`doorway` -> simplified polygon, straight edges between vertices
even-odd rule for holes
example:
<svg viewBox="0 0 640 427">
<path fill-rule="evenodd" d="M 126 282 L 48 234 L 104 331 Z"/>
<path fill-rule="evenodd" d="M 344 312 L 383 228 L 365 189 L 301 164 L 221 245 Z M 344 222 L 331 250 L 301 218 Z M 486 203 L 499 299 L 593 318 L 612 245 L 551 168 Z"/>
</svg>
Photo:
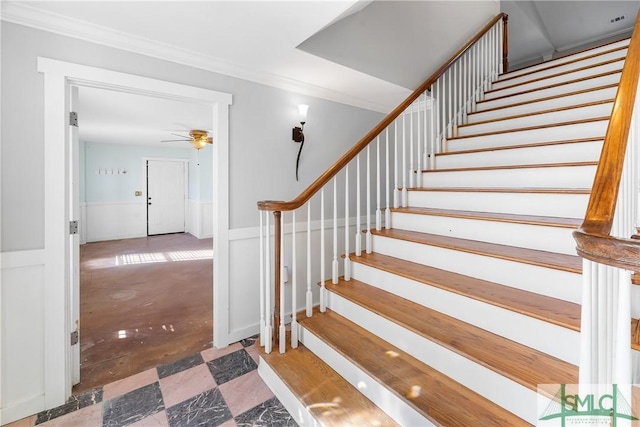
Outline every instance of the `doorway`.
<svg viewBox="0 0 640 427">
<path fill-rule="evenodd" d="M 81 152 L 80 161 L 72 160 L 70 183 L 80 181 L 83 185 L 78 195 L 83 205 L 86 243 L 80 247 L 79 326 L 79 363 L 72 390 L 76 394 L 193 354 L 211 346 L 213 333 L 213 281 L 212 238 L 199 239 L 185 233 L 187 201 L 192 205 L 204 197 L 210 202 L 212 196 L 199 192 L 200 180 L 212 182 L 212 168 L 196 166 L 194 150 L 187 141 L 162 142 L 171 134 L 165 129 L 179 125 L 211 128 L 211 107 L 98 88 L 79 87 L 76 108 L 78 141 L 71 140 L 72 152 Z M 194 191 L 189 191 L 189 162 L 198 171 L 192 175 Z M 212 147 L 207 146 L 203 152 L 210 155 Z"/>
<path fill-rule="evenodd" d="M 229 244 L 229 220 L 227 207 L 229 202 L 228 164 L 229 106 L 232 102 L 230 94 L 86 66 L 38 57 L 38 71 L 44 74 L 44 92 L 46 101 L 44 114 L 45 174 L 45 218 L 44 257 L 45 297 L 49 308 L 46 312 L 44 322 L 45 350 L 44 369 L 46 373 L 44 384 L 44 400 L 46 408 L 63 404 L 71 394 L 72 375 L 70 337 L 72 331 L 70 319 L 72 310 L 69 284 L 70 246 L 67 239 L 69 228 L 60 226 L 70 221 L 68 204 L 69 194 L 67 183 L 70 165 L 68 157 L 69 89 L 71 85 L 107 88 L 132 93 L 142 93 L 167 99 L 179 99 L 213 106 L 214 140 L 218 141 L 213 148 L 213 189 L 215 210 L 213 217 L 213 252 L 216 263 L 213 274 L 214 312 L 214 345 L 223 346 L 228 343 L 228 296 L 229 258 L 227 249 Z"/>
</svg>

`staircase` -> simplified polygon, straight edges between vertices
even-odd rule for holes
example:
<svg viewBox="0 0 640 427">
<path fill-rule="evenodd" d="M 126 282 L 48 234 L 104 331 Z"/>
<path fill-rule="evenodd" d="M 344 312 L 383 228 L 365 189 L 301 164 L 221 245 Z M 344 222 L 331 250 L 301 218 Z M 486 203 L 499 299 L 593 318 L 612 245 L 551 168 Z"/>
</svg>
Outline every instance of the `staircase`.
<svg viewBox="0 0 640 427">
<path fill-rule="evenodd" d="M 629 41 L 623 40 L 499 76 L 445 144 L 443 152 L 435 154 L 434 168 L 419 171 L 421 187 L 407 189 L 407 206 L 391 209 L 390 224 L 372 232 L 372 253 L 351 254 L 351 278 L 325 282 L 327 312 L 315 311 L 312 317 L 299 314 L 297 328 L 301 345 L 282 354 L 262 352 L 259 373 L 295 418 L 303 425 L 512 426 L 536 424 L 539 418 L 536 390 L 539 384 L 578 383 L 582 261 L 576 252 L 572 233 L 582 223 Z"/>
</svg>

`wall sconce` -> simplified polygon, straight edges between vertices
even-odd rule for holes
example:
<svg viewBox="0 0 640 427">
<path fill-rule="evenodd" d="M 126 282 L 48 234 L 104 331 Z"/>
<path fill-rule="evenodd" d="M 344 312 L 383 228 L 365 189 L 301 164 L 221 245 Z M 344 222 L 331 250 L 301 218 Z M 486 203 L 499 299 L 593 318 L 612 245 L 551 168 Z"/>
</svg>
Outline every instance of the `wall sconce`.
<svg viewBox="0 0 640 427">
<path fill-rule="evenodd" d="M 299 161 L 301 153 L 304 143 L 304 136 L 303 129 L 306 122 L 307 113 L 309 106 L 304 104 L 298 105 L 298 106 L 301 127 L 294 127 L 292 131 L 292 140 L 295 142 L 300 143 L 300 146 L 296 162 L 296 181 L 298 181 L 298 173 Z"/>
</svg>

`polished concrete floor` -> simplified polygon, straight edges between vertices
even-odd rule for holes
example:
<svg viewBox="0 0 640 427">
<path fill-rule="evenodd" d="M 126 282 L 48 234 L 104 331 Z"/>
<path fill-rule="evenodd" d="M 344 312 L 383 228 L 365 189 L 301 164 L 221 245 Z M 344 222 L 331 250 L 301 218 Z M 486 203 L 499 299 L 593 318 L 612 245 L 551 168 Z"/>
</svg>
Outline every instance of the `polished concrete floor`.
<svg viewBox="0 0 640 427">
<path fill-rule="evenodd" d="M 73 387 L 74 394 L 106 384 L 158 366 L 173 362 L 211 347 L 212 343 L 213 277 L 212 239 L 198 239 L 188 234 L 173 234 L 142 238 L 90 243 L 81 246 L 80 263 L 80 306 L 81 382 Z"/>
</svg>

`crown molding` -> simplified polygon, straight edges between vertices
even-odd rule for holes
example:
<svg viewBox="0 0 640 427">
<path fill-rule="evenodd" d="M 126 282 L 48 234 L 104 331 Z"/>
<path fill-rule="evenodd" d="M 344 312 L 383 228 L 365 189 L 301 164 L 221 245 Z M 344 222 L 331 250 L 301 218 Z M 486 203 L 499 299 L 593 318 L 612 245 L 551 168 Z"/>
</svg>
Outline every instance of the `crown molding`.
<svg viewBox="0 0 640 427">
<path fill-rule="evenodd" d="M 394 106 L 346 94 L 333 90 L 271 73 L 252 71 L 240 65 L 210 57 L 165 43 L 134 35 L 84 21 L 43 10 L 29 5 L 25 2 L 1 1 L 0 20 L 98 44 L 183 65 L 258 83 L 288 91 L 302 94 L 387 114 Z"/>
</svg>

